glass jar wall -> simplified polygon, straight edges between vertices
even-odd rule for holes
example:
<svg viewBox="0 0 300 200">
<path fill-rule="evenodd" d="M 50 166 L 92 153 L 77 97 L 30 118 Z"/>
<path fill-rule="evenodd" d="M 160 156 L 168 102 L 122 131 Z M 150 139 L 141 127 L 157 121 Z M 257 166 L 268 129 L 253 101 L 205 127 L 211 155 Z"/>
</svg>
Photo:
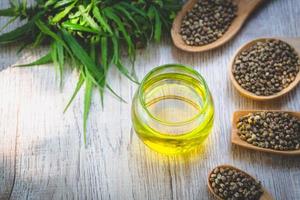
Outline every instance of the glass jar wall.
<svg viewBox="0 0 300 200">
<path fill-rule="evenodd" d="M 135 131 L 141 140 L 152 149 L 160 153 L 169 154 L 184 153 L 200 145 L 207 137 L 211 131 L 213 125 L 214 115 L 214 108 L 212 98 L 209 90 L 205 81 L 200 74 L 191 68 L 174 64 L 157 67 L 146 75 L 136 93 L 132 105 L 132 120 Z"/>
</svg>

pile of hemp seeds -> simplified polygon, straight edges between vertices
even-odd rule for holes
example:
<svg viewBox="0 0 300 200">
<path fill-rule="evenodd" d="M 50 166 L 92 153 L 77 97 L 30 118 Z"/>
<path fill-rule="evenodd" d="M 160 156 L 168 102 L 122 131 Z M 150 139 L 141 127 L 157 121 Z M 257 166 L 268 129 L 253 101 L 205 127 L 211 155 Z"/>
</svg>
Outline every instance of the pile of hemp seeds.
<svg viewBox="0 0 300 200">
<path fill-rule="evenodd" d="M 292 150 L 300 150 L 300 119 L 285 112 L 257 112 L 255 113 L 250 113 L 247 115 L 240 118 L 237 124 L 238 134 L 240 138 L 248 143 L 263 148 L 267 148 L 275 150 L 283 151 Z"/>
<path fill-rule="evenodd" d="M 258 96 L 270 96 L 280 92 L 291 84 L 295 80 L 300 69 L 300 60 L 298 55 L 296 51 L 288 44 L 280 40 L 274 39 L 269 39 L 269 40 L 257 42 L 248 48 L 244 50 L 235 58 L 233 68 L 233 75 L 237 83 L 244 89 Z"/>
<path fill-rule="evenodd" d="M 209 178 L 209 183 L 213 190 L 216 195 L 223 199 L 230 200 L 259 200 L 259 199 L 263 193 L 261 183 L 257 181 L 243 172 L 229 167 L 218 167 L 214 169 Z"/>
<path fill-rule="evenodd" d="M 233 75 L 237 83 L 246 90 L 258 96 L 269 96 L 277 94 L 290 85 L 297 77 L 300 70 L 300 61 L 299 56 L 295 50 L 288 44 L 278 39 L 269 39 L 256 42 L 238 54 L 234 60 L 233 67 Z M 240 117 L 236 124 L 237 128 L 237 133 L 240 139 L 254 146 L 261 148 L 270 149 L 278 151 L 291 151 L 300 150 L 300 118 L 295 116 L 288 112 L 280 111 L 253 111 L 244 116 Z M 224 189 L 220 184 L 214 183 L 215 187 L 214 192 L 223 199 L 252 199 L 259 200 L 263 192 L 260 183 L 252 183 L 254 186 L 246 186 L 246 192 L 250 187 L 254 191 L 260 191 L 252 196 L 242 196 L 238 193 L 234 193 L 235 196 L 226 197 L 227 191 L 224 195 Z M 225 184 L 226 192 L 228 189 Z"/>
<path fill-rule="evenodd" d="M 180 33 L 185 44 L 192 46 L 202 46 L 213 42 L 220 38 L 228 29 L 237 15 L 237 5 L 231 0 L 199 0 L 194 6 L 183 18 L 181 25 Z"/>
<path fill-rule="evenodd" d="M 280 40 L 274 39 L 266 39 L 268 40 L 256 42 L 252 45 L 238 54 L 233 63 L 233 75 L 237 83 L 244 89 L 258 96 L 271 96 L 280 92 L 289 86 L 296 78 L 300 70 L 300 59 L 296 51 L 288 44 Z M 262 112 L 254 112 L 241 117 L 237 123 L 238 134 L 241 139 L 252 145 L 262 148 L 266 148 L 281 151 L 300 150 L 300 119 L 295 117 L 288 113 L 284 112 L 260 111 Z M 180 34 L 185 44 L 191 46 L 203 46 L 214 42 L 223 36 L 229 28 L 237 15 L 238 6 L 231 0 L 198 0 L 191 10 L 186 13 L 182 20 L 180 30 Z M 209 184 L 214 192 L 220 199 L 233 200 L 259 200 L 264 193 L 261 183 L 243 172 L 233 168 L 222 166 L 214 169 L 209 177 Z"/>
</svg>

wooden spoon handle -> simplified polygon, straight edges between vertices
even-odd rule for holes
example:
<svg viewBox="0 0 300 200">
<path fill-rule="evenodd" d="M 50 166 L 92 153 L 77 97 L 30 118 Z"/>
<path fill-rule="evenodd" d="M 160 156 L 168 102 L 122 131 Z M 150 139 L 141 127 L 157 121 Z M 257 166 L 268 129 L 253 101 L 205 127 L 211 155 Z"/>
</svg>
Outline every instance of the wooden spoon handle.
<svg viewBox="0 0 300 200">
<path fill-rule="evenodd" d="M 238 0 L 240 1 L 250 10 L 255 10 L 257 7 L 258 6 L 265 1 L 263 0 Z"/>
<path fill-rule="evenodd" d="M 264 0 L 238 0 L 236 1 L 238 5 L 240 5 L 238 9 L 239 9 L 238 14 L 244 17 L 245 18 L 247 18 L 258 6 L 264 2 Z"/>
<path fill-rule="evenodd" d="M 265 190 L 263 194 L 260 199 L 261 200 L 274 200 L 274 198 Z"/>
</svg>

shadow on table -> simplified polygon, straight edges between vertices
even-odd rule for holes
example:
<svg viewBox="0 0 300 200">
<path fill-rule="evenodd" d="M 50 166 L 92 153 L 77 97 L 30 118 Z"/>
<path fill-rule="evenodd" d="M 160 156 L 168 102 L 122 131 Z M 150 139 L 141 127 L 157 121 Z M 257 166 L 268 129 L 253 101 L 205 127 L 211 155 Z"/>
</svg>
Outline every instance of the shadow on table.
<svg viewBox="0 0 300 200">
<path fill-rule="evenodd" d="M 232 145 L 232 155 L 233 159 L 243 160 L 243 161 L 255 164 L 255 163 L 264 165 L 269 166 L 273 168 L 282 168 L 282 169 L 286 168 L 290 169 L 291 168 L 298 168 L 299 170 L 300 162 L 300 157 L 298 156 L 290 156 L 278 155 L 270 153 L 264 152 L 258 152 L 248 149 L 234 145 Z"/>
<path fill-rule="evenodd" d="M 234 89 L 232 84 L 228 82 L 228 88 L 233 87 L 229 89 L 231 90 L 233 94 L 231 94 L 232 98 L 235 99 L 234 104 L 235 108 L 238 108 L 235 110 L 243 110 L 241 109 L 248 110 L 281 110 L 282 107 L 286 107 L 293 103 L 299 92 L 296 88 L 285 95 L 276 99 L 267 101 L 256 101 L 245 97 L 241 95 L 238 91 Z"/>
</svg>

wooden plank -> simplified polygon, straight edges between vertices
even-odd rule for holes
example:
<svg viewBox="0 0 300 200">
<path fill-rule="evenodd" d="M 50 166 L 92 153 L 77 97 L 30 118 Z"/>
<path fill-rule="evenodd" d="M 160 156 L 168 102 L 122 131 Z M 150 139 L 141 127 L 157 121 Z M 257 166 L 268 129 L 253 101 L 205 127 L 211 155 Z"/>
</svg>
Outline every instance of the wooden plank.
<svg viewBox="0 0 300 200">
<path fill-rule="evenodd" d="M 234 110 L 241 109 L 275 109 L 300 110 L 300 92 L 299 87 L 287 96 L 270 103 L 259 103 L 241 97 L 229 82 L 227 71 L 229 61 L 236 49 L 250 39 L 267 36 L 300 36 L 300 21 L 296 19 L 299 15 L 300 5 L 299 0 L 287 0 L 285 1 L 270 1 L 251 18 L 234 40 L 217 50 L 199 54 L 188 54 L 173 47 L 170 40 L 163 41 L 162 44 L 153 44 L 147 49 L 139 51 L 136 66 L 138 77 L 142 77 L 155 66 L 168 63 L 180 63 L 195 67 L 206 79 L 214 98 L 216 113 L 214 129 L 203 149 L 186 156 L 162 156 L 150 150 L 142 144 L 131 129 L 130 112 L 130 103 L 137 86 L 121 76 L 113 69 L 108 79 L 113 88 L 127 100 L 128 104 L 121 103 L 107 92 L 105 96 L 105 107 L 101 109 L 99 95 L 95 92 L 88 127 L 88 144 L 84 148 L 82 136 L 82 111 L 83 97 L 82 90 L 66 114 L 61 114 L 73 90 L 78 76 L 75 72 L 66 73 L 64 89 L 60 92 L 52 65 L 43 67 L 22 69 L 10 68 L 0 72 L 0 188 L 0 199 L 8 199 L 12 187 L 11 199 L 167 199 L 213 199 L 207 192 L 206 177 L 209 171 L 217 165 L 227 163 L 238 167 L 261 179 L 265 187 L 278 199 L 298 200 L 300 196 L 300 161 L 299 157 L 289 158 L 250 151 L 230 145 L 230 121 Z M 15 56 L 17 47 L 0 48 L 0 61 L 7 66 L 19 62 L 31 61 L 43 54 L 46 50 L 26 51 L 20 56 Z"/>
<path fill-rule="evenodd" d="M 0 48 L 0 75 L 1 79 L 0 88 L 0 137 L 1 135 L 0 144 L 0 199 L 8 199 L 12 192 L 14 186 L 16 165 L 16 155 L 18 139 L 19 131 L 18 127 L 19 121 L 19 101 L 18 94 L 16 88 L 18 88 L 20 83 L 18 77 L 18 73 L 12 73 L 12 70 L 9 69 L 5 71 L 1 72 L 1 71 L 9 66 L 16 61 L 15 51 L 15 47 L 11 46 L 7 46 L 6 48 Z M 5 8 L 9 6 L 8 1 L 0 1 L 0 8 Z M 1 19 L 0 23 L 1 27 L 8 19 Z M 8 27 L 8 31 L 17 25 L 17 24 Z"/>
<path fill-rule="evenodd" d="M 0 89 L 1 93 L 0 104 L 0 133 L 1 137 L 0 144 L 0 199 L 7 199 L 10 195 L 12 191 L 14 185 L 16 165 L 16 154 L 18 139 L 19 131 L 18 127 L 19 119 L 19 115 L 18 106 L 19 102 L 18 95 L 15 88 L 19 87 L 18 73 L 12 74 L 10 71 L 12 70 L 7 70 L 7 71 L 0 73 L 1 80 Z"/>
</svg>

